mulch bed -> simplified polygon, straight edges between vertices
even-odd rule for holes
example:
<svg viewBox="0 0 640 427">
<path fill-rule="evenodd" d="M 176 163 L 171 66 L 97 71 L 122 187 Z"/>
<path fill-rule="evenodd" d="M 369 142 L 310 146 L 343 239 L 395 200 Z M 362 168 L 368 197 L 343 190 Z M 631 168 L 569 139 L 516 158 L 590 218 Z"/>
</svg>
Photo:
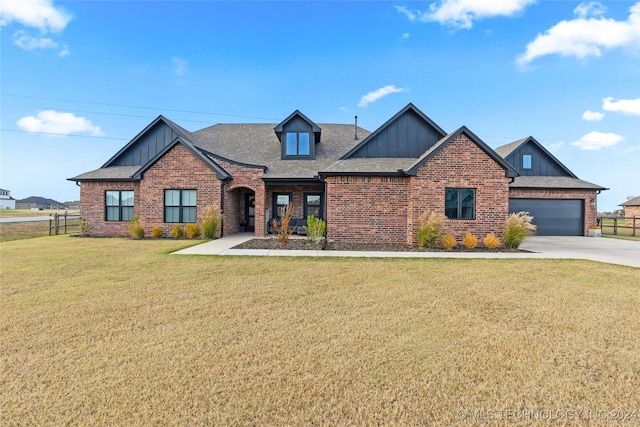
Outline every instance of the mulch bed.
<svg viewBox="0 0 640 427">
<path fill-rule="evenodd" d="M 421 248 L 408 245 L 351 243 L 339 242 L 329 242 L 317 243 L 304 239 L 290 239 L 284 243 L 280 242 L 275 238 L 268 238 L 264 239 L 253 239 L 236 246 L 232 249 L 255 249 L 308 250 L 349 251 L 378 251 L 401 252 L 510 252 L 514 253 L 521 252 L 530 252 L 519 249 L 509 249 L 503 248 L 491 249 L 480 247 L 473 249 L 468 249 L 462 246 L 458 246 L 449 250 L 435 248 L 433 249 Z"/>
</svg>

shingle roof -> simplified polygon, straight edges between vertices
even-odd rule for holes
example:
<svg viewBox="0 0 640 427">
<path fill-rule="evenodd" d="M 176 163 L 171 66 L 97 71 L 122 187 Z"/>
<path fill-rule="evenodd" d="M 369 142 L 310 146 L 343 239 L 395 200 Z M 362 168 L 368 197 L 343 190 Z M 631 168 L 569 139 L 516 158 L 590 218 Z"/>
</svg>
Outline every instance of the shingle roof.
<svg viewBox="0 0 640 427">
<path fill-rule="evenodd" d="M 89 181 L 94 180 L 98 181 L 103 180 L 125 180 L 132 179 L 134 174 L 143 166 L 111 166 L 87 172 L 72 178 L 68 179 L 72 181 Z"/>
<path fill-rule="evenodd" d="M 351 158 L 349 159 L 339 160 L 335 162 L 328 167 L 320 171 L 320 175 L 327 176 L 338 174 L 362 174 L 366 173 L 381 174 L 397 174 L 401 170 L 406 171 L 416 162 L 416 158 Z"/>
<path fill-rule="evenodd" d="M 620 204 L 619 206 L 640 206 L 640 196 L 636 197 L 626 201 L 626 202 Z"/>
<path fill-rule="evenodd" d="M 495 148 L 495 152 L 503 158 L 507 157 L 521 145 L 529 139 L 529 137 L 527 137 L 499 147 Z"/>
<path fill-rule="evenodd" d="M 602 190 L 606 190 L 608 189 L 597 185 L 577 178 L 562 176 L 517 176 L 510 185 L 511 188 L 529 188 L 574 189 Z"/>
<path fill-rule="evenodd" d="M 241 163 L 266 166 L 265 179 L 288 178 L 312 178 L 318 175 L 318 171 L 323 171 L 359 142 L 354 139 L 354 126 L 341 124 L 318 124 L 321 130 L 321 140 L 315 147 L 315 160 L 282 160 L 280 142 L 274 130 L 275 124 L 219 124 L 191 133 L 191 140 L 196 147 L 218 156 Z M 370 133 L 366 130 L 358 127 L 358 135 L 364 137 Z"/>
</svg>

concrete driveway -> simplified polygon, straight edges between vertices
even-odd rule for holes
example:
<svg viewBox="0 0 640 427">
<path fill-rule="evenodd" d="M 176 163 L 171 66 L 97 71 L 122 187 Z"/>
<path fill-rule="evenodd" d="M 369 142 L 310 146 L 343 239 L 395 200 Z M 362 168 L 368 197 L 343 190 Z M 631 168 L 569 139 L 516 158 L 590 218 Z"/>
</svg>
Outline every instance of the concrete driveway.
<svg viewBox="0 0 640 427">
<path fill-rule="evenodd" d="M 610 238 L 595 238 L 572 236 L 532 236 L 527 238 L 520 248 L 526 250 L 538 253 L 546 258 L 583 259 L 630 266 L 636 267 L 640 267 L 640 242 Z"/>
</svg>

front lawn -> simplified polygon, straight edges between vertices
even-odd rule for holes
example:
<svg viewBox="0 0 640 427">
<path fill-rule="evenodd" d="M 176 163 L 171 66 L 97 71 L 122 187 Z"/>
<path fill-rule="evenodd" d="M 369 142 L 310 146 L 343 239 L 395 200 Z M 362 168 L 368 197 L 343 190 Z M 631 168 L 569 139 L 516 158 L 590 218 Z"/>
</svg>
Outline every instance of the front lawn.
<svg viewBox="0 0 640 427">
<path fill-rule="evenodd" d="M 508 417 L 510 410 L 553 411 L 584 410 L 580 425 L 588 422 L 586 410 L 635 410 L 638 423 L 640 378 L 640 269 L 584 261 L 546 260 L 375 259 L 181 256 L 167 253 L 189 243 L 163 240 L 96 239 L 59 236 L 1 243 L 0 334 L 0 425 L 130 425 L 475 425 L 472 416 Z"/>
</svg>

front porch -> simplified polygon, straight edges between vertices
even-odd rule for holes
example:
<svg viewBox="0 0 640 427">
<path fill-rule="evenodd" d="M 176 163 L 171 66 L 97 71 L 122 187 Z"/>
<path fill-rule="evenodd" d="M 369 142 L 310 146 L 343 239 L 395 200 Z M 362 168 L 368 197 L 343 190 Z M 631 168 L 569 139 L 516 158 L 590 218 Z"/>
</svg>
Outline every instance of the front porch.
<svg viewBox="0 0 640 427">
<path fill-rule="evenodd" d="M 302 183 L 272 184 L 266 183 L 259 188 L 239 187 L 228 188 L 225 193 L 223 216 L 223 232 L 225 236 L 238 233 L 251 233 L 256 237 L 264 237 L 271 233 L 273 219 L 279 220 L 284 207 L 291 204 L 292 214 L 292 226 L 303 227 L 306 223 L 306 218 L 311 215 L 321 218 L 326 218 L 325 196 L 325 188 L 323 183 Z"/>
</svg>

